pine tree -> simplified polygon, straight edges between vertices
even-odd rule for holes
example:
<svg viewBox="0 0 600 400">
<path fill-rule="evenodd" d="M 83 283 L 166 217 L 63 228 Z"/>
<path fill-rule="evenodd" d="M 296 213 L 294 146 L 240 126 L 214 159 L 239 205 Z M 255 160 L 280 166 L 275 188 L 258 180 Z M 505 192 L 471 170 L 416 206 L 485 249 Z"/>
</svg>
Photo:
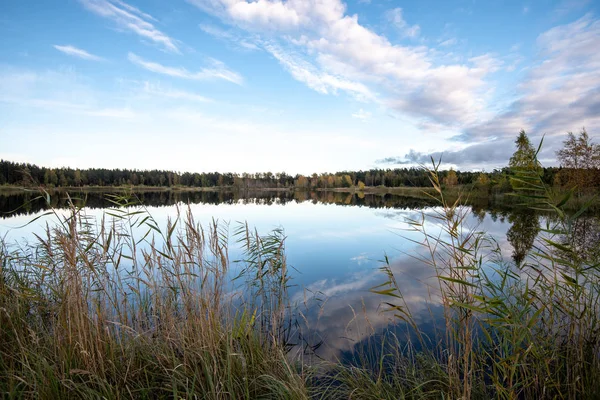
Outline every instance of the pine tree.
<svg viewBox="0 0 600 400">
<path fill-rule="evenodd" d="M 515 142 L 517 149 L 513 154 L 509 161 L 509 166 L 512 171 L 523 176 L 535 172 L 539 172 L 540 168 L 536 159 L 536 152 L 524 130 L 521 130 Z M 511 184 L 514 189 L 522 188 L 524 184 L 522 182 L 515 180 L 511 180 Z"/>
<path fill-rule="evenodd" d="M 524 130 L 521 130 L 517 139 L 515 142 L 517 149 L 514 153 L 509 162 L 509 167 L 512 169 L 518 169 L 533 170 L 537 169 L 537 166 L 535 158 L 535 150 L 532 145 L 527 135 Z"/>
</svg>

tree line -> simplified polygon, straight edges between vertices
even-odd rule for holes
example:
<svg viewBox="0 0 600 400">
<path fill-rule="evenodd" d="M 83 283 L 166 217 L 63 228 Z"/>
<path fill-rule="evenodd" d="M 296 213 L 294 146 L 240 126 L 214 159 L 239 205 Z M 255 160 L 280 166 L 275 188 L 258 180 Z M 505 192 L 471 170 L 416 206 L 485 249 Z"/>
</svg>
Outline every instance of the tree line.
<svg viewBox="0 0 600 400">
<path fill-rule="evenodd" d="M 178 172 L 162 170 L 108 169 L 100 168 L 82 169 L 41 167 L 34 164 L 13 162 L 0 159 L 0 185 L 60 187 L 78 187 L 91 186 L 110 187 L 127 185 L 161 187 L 200 187 L 204 188 L 229 187 L 237 189 L 284 188 L 318 189 L 365 187 L 426 187 L 430 185 L 428 172 L 420 168 L 371 169 L 364 171 L 346 171 L 307 175 L 265 172 L 266 173 L 245 174 L 212 172 L 202 173 Z M 600 187 L 600 146 L 592 143 L 584 128 L 578 136 L 569 133 L 562 149 L 556 153 L 561 167 L 541 167 L 535 163 L 535 151 L 525 132 L 521 131 L 516 141 L 516 150 L 506 167 L 488 172 L 474 172 L 449 170 L 441 171 L 440 175 L 445 186 L 471 185 L 482 190 L 505 192 L 514 189 L 515 183 L 510 181 L 515 169 L 534 169 L 538 172 L 545 184 L 564 187 L 569 186 L 577 186 L 581 188 Z"/>
<path fill-rule="evenodd" d="M 0 185 L 36 186 L 41 185 L 47 187 L 72 187 L 95 186 L 106 187 L 127 185 L 161 187 L 233 187 L 242 189 L 265 188 L 289 188 L 294 187 L 310 189 L 321 188 L 347 188 L 360 186 L 409 187 L 420 187 L 429 186 L 428 173 L 419 168 L 373 169 L 362 171 L 347 171 L 307 175 L 289 175 L 285 173 L 245 173 L 241 174 L 212 172 L 206 173 L 181 173 L 172 171 L 156 170 L 104 169 L 100 168 L 84 169 L 40 167 L 34 164 L 13 162 L 0 159 Z M 449 173 L 456 178 L 450 179 L 449 184 L 472 184 L 478 180 L 480 173 L 457 171 L 441 171 L 445 178 Z M 507 173 L 506 169 L 484 174 L 491 179 Z M 553 168 L 547 168 L 549 175 L 553 174 Z"/>
<path fill-rule="evenodd" d="M 575 188 L 580 192 L 586 189 L 600 187 L 600 145 L 593 143 L 584 127 L 577 136 L 570 131 L 561 148 L 555 152 L 561 167 L 544 183 L 558 187 L 569 188 Z M 545 172 L 537 160 L 537 153 L 524 130 L 521 130 L 515 142 L 516 149 L 509 161 L 509 170 L 513 173 L 533 173 L 540 175 Z M 510 183 L 515 189 L 527 184 L 514 178 Z"/>
</svg>

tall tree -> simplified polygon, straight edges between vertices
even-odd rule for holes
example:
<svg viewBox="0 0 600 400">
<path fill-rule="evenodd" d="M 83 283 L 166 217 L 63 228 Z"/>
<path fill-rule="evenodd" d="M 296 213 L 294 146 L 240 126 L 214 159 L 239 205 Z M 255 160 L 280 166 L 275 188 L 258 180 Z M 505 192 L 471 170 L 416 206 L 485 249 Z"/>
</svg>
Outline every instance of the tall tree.
<svg viewBox="0 0 600 400">
<path fill-rule="evenodd" d="M 456 172 L 451 168 L 448 172 L 444 180 L 444 182 L 446 186 L 453 186 L 457 185 L 458 181 L 458 178 Z"/>
<path fill-rule="evenodd" d="M 525 131 L 521 130 L 515 142 L 516 146 L 516 150 L 513 154 L 509 161 L 509 166 L 512 171 L 524 175 L 529 174 L 533 172 L 537 172 L 540 168 L 536 159 L 536 152 Z M 511 184 L 515 190 L 524 186 L 524 185 L 520 180 L 511 180 Z"/>
<path fill-rule="evenodd" d="M 584 127 L 577 138 L 572 132 L 568 132 L 568 137 L 563 143 L 563 148 L 557 151 L 556 154 L 561 166 L 565 169 L 561 171 L 559 179 L 561 183 L 568 186 L 587 187 L 594 185 L 596 176 L 600 167 L 600 145 L 594 144 L 590 139 Z"/>
<path fill-rule="evenodd" d="M 535 159 L 535 150 L 532 145 L 525 131 L 521 130 L 515 142 L 517 149 L 513 154 L 509 161 L 509 167 L 512 169 L 526 169 L 533 170 L 537 168 L 537 165 Z"/>
</svg>

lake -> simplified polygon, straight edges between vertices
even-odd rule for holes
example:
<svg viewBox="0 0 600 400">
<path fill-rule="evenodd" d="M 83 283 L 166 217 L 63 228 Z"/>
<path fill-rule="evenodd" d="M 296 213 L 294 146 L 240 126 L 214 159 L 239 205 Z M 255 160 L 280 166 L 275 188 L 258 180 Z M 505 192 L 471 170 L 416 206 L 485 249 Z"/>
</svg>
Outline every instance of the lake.
<svg viewBox="0 0 600 400">
<path fill-rule="evenodd" d="M 293 266 L 290 298 L 302 315 L 303 335 L 299 341 L 307 348 L 317 348 L 316 355 L 328 359 L 344 357 L 360 346 L 372 335 L 380 333 L 397 321 L 380 307 L 382 297 L 369 291 L 387 279 L 380 269 L 386 256 L 416 320 L 424 330 L 433 332 L 442 308 L 435 302 L 435 283 L 432 270 L 417 259 L 427 254 L 419 243 L 424 238 L 421 233 L 410 230 L 409 220 L 419 220 L 440 210 L 433 201 L 387 195 L 370 195 L 334 192 L 264 192 L 250 193 L 165 191 L 138 193 L 137 197 L 163 229 L 168 219 L 176 216 L 177 208 L 188 204 L 196 220 L 206 227 L 213 219 L 228 224 L 230 234 L 244 221 L 263 235 L 276 228 L 283 228 L 286 236 L 285 247 L 288 265 Z M 507 262 L 522 262 L 548 217 L 535 214 L 530 210 L 504 207 L 498 208 L 463 207 L 466 228 L 485 232 L 496 241 L 500 253 Z M 33 233 L 42 234 L 45 224 L 57 220 L 52 214 L 28 223 L 41 215 L 51 205 L 59 214 L 66 213 L 67 197 L 63 194 L 52 195 L 49 205 L 34 193 L 0 196 L 0 235 L 10 244 L 36 241 Z M 86 213 L 100 217 L 112 205 L 104 193 L 70 193 L 77 203 L 85 197 Z M 593 247 L 588 244 L 600 241 L 600 223 L 597 217 L 584 217 L 577 239 L 581 248 Z M 425 226 L 430 234 L 436 235 L 441 231 L 438 220 L 425 218 Z M 242 257 L 241 250 L 235 246 L 235 240 L 231 240 L 230 257 L 233 261 Z"/>
</svg>

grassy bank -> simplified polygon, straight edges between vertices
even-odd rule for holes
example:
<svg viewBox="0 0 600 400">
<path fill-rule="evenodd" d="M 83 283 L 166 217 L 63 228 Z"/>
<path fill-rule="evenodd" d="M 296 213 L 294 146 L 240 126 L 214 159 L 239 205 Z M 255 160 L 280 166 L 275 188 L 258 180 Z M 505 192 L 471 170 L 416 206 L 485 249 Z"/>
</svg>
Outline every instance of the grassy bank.
<svg viewBox="0 0 600 400">
<path fill-rule="evenodd" d="M 285 268 L 280 237 L 275 235 L 261 237 L 248 230 L 238 232 L 246 250 L 245 276 L 261 275 L 261 282 L 253 282 L 254 297 L 235 306 L 230 294 L 228 245 L 226 233 L 216 224 L 205 230 L 195 223 L 191 214 L 182 215 L 162 232 L 151 217 L 140 210 L 127 213 L 116 207 L 111 222 L 90 220 L 80 209 L 72 208 L 69 217 L 56 217 L 58 221 L 34 247 L 10 249 L 4 243 L 0 253 L 0 390 L 3 398 L 203 398 L 226 399 L 273 397 L 282 398 L 306 398 L 306 390 L 302 370 L 286 360 L 284 338 L 273 327 L 282 326 L 285 310 Z M 134 229 L 146 227 L 146 238 L 131 236 Z M 155 246 L 152 234 L 165 245 Z"/>
<path fill-rule="evenodd" d="M 291 276 L 286 265 L 284 236 L 281 230 L 262 236 L 242 225 L 233 234 L 245 251 L 242 263 L 234 265 L 239 274 L 237 292 L 232 287 L 228 236 L 223 226 L 200 227 L 185 209 L 162 229 L 143 208 L 121 208 L 123 198 L 113 197 L 115 206 L 100 222 L 91 219 L 74 206 L 68 216 L 54 215 L 56 223 L 31 246 L 14 248 L 3 242 L 0 248 L 0 393 L 7 398 L 206 398 L 210 399 L 267 398 L 377 399 L 420 398 L 445 399 L 600 398 L 600 271 L 595 249 L 583 249 L 571 239 L 574 221 L 582 215 L 563 212 L 570 196 L 558 200 L 532 177 L 523 177 L 534 189 L 526 200 L 533 206 L 557 214 L 519 266 L 503 259 L 500 247 L 484 233 L 466 226 L 460 194 L 447 196 L 434 169 L 431 173 L 432 190 L 439 205 L 437 213 L 409 222 L 412 229 L 422 234 L 421 251 L 414 253 L 437 281 L 430 289 L 428 303 L 444 307 L 444 325 L 440 337 L 426 337 L 403 295 L 401 273 L 387 262 L 382 264 L 382 284 L 372 291 L 388 299 L 381 307 L 410 332 L 411 342 L 391 333 L 373 339 L 372 351 L 359 351 L 350 362 L 322 362 L 306 366 L 302 354 L 287 352 L 297 333 L 287 294 Z M 434 222 L 443 232 L 430 232 L 426 220 Z"/>
</svg>

